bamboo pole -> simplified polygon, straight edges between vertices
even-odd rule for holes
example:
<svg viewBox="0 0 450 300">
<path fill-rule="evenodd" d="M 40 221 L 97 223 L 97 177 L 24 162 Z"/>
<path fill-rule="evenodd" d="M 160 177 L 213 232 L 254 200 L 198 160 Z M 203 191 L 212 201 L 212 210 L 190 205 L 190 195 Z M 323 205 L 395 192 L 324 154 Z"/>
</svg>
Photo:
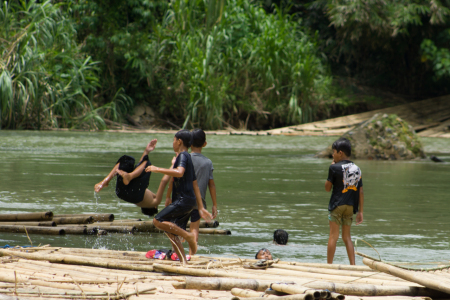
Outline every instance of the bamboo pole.
<svg viewBox="0 0 450 300">
<path fill-rule="evenodd" d="M 87 235 L 88 233 L 88 228 L 80 226 L 59 226 L 56 228 L 63 229 L 65 232 L 65 234 L 72 234 Z M 93 230 L 92 230 L 90 231 L 95 231 Z"/>
<path fill-rule="evenodd" d="M 8 214 L 0 214 L 0 222 L 7 221 L 37 221 L 52 220 L 53 215 L 54 214 L 50 211 L 46 212 L 28 213 Z"/>
<path fill-rule="evenodd" d="M 283 300 L 312 300 L 315 299 L 310 296 L 311 295 L 300 294 L 295 294 L 297 295 L 279 296 L 268 296 L 267 298 Z M 248 298 L 239 298 L 237 299 L 254 300 L 260 300 L 265 298 L 267 297 L 261 298 L 263 297 L 250 297 Z"/>
<path fill-rule="evenodd" d="M 372 279 L 370 277 L 366 277 L 335 275 L 305 272 L 299 271 L 284 270 L 278 269 L 269 268 L 265 269 L 243 269 L 239 271 L 250 274 L 264 275 L 268 275 L 273 276 L 273 275 L 282 276 L 290 276 L 304 278 L 311 278 L 324 280 L 343 283 L 352 283 L 384 285 L 401 285 L 410 286 L 415 284 L 409 282 L 403 281 L 395 281 L 391 279 L 390 280 Z"/>
<path fill-rule="evenodd" d="M 15 251 L 0 249 L 0 256 L 15 256 L 35 260 L 45 260 L 56 263 L 62 263 L 80 265 L 94 266 L 107 268 L 120 269 L 131 270 L 144 271 L 153 272 L 153 266 L 134 264 L 123 263 L 105 260 L 97 259 L 88 259 L 84 257 L 80 257 L 71 255 L 60 255 L 54 254 L 50 255 L 37 253 L 27 253 Z"/>
<path fill-rule="evenodd" d="M 22 221 L 20 222 L 0 222 L 0 225 L 11 225 L 30 226 L 37 226 L 50 227 L 54 227 L 58 225 L 53 221 L 35 221 L 37 222 L 31 221 Z"/>
<path fill-rule="evenodd" d="M 410 271 L 398 268 L 382 262 L 378 262 L 367 258 L 363 258 L 363 263 L 367 265 L 373 269 L 387 273 L 401 278 L 410 281 L 420 284 L 426 287 L 440 291 L 445 293 L 450 294 L 450 281 L 439 276 L 422 272 L 418 272 Z"/>
<path fill-rule="evenodd" d="M 365 278 L 378 279 L 396 281 L 403 281 L 403 280 L 393 276 L 378 272 L 354 271 L 346 270 L 330 269 L 310 267 L 298 266 L 279 264 L 272 264 L 271 268 L 291 270 L 296 271 L 307 272 L 325 274 L 333 275 L 346 276 L 358 277 Z"/>
<path fill-rule="evenodd" d="M 81 217 L 85 217 L 92 216 L 93 218 L 93 222 L 98 222 L 107 221 L 111 222 L 114 221 L 114 214 L 103 213 L 92 213 L 88 214 L 59 214 L 52 216 L 57 218 L 68 217 L 77 217 L 77 216 Z"/>
<path fill-rule="evenodd" d="M 91 216 L 75 216 L 73 217 L 53 217 L 53 221 L 57 223 L 55 224 L 88 224 L 93 223 L 94 218 Z"/>
<path fill-rule="evenodd" d="M 322 290 L 327 290 L 345 295 L 364 296 L 388 296 L 393 295 L 416 296 L 423 296 L 435 298 L 444 298 L 449 296 L 447 294 L 426 288 L 413 286 L 389 286 L 362 284 L 347 284 L 313 280 L 304 280 L 298 279 L 296 283 L 308 288 Z M 174 286 L 175 288 L 221 290 L 230 290 L 234 287 L 263 291 L 268 288 L 275 280 L 244 279 L 244 278 L 236 279 L 234 273 L 229 273 L 227 277 L 235 277 L 235 278 L 221 278 L 199 277 L 186 277 L 185 281 Z M 283 281 L 283 278 L 277 277 L 276 282 Z M 155 270 L 158 270 L 155 264 Z"/>
<path fill-rule="evenodd" d="M 329 296 L 327 292 L 323 290 L 313 290 L 313 289 L 298 285 L 273 283 L 272 285 L 271 283 L 271 288 L 276 291 L 288 294 L 306 294 L 311 295 L 311 298 L 317 298 L 315 299 L 322 298 L 327 298 L 327 296 Z"/>
<path fill-rule="evenodd" d="M 208 228 L 199 228 L 199 233 L 202 234 L 214 234 L 227 235 L 231 235 L 231 231 L 227 229 L 223 230 L 222 229 Z M 188 231 L 190 231 L 189 227 L 187 230 Z"/>
<path fill-rule="evenodd" d="M 89 229 L 93 229 L 98 231 L 103 230 L 108 232 L 109 233 L 135 233 L 137 229 L 135 226 L 108 226 L 93 224 L 86 224 L 88 225 L 83 225 L 85 226 Z"/>
<path fill-rule="evenodd" d="M 0 225 L 0 232 L 5 232 L 22 233 L 43 234 L 57 235 L 61 235 L 65 234 L 65 233 L 64 229 L 61 229 L 57 227 L 51 227 L 33 226 L 11 225 L 1 225 L 1 222 Z"/>
<path fill-rule="evenodd" d="M 261 298 L 266 294 L 263 292 L 259 292 L 249 289 L 232 288 L 231 290 L 231 294 L 235 296 L 242 297 L 257 297 Z M 310 300 L 312 300 L 311 298 Z"/>
<path fill-rule="evenodd" d="M 222 278 L 200 277 L 186 277 L 184 282 L 182 282 L 171 284 L 177 289 L 184 289 L 207 290 L 220 290 L 229 291 L 233 288 L 249 289 L 257 291 L 264 291 L 270 287 L 270 284 L 274 281 L 270 280 L 244 279 L 228 278 Z"/>
<path fill-rule="evenodd" d="M 217 220 L 213 220 L 209 222 L 204 220 L 200 220 L 199 227 L 200 228 L 217 228 L 219 226 L 219 222 Z M 189 221 L 187 225 L 187 228 L 189 228 L 191 222 Z"/>
</svg>

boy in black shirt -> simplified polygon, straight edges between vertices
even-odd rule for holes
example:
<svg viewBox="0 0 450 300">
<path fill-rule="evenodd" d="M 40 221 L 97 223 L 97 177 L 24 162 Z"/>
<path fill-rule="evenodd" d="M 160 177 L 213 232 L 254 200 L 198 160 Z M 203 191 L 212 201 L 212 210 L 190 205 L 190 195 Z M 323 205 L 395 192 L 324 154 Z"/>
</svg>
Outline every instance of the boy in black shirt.
<svg viewBox="0 0 450 300">
<path fill-rule="evenodd" d="M 197 203 L 200 216 L 208 221 L 212 219 L 211 215 L 203 206 L 201 195 L 199 190 L 191 157 L 187 151 L 191 144 L 191 133 L 187 130 L 181 130 L 175 134 L 173 142 L 173 148 L 177 155 L 176 159 L 173 160 L 173 166 L 169 169 L 165 169 L 154 166 L 149 166 L 144 170 L 147 172 L 161 173 L 173 177 L 172 203 L 155 216 L 153 223 L 156 227 L 166 232 L 182 264 L 186 265 L 186 258 L 180 237 L 184 238 L 188 242 L 190 255 L 196 254 L 197 248 L 197 244 L 195 234 L 186 231 L 186 226 L 192 211 Z"/>
<path fill-rule="evenodd" d="M 349 160 L 351 153 L 351 144 L 349 140 L 345 138 L 340 138 L 332 144 L 333 156 L 333 161 L 329 169 L 328 179 L 325 184 L 325 189 L 328 193 L 333 188 L 331 197 L 328 208 L 329 212 L 329 219 L 330 233 L 327 250 L 327 263 L 332 264 L 336 248 L 336 244 L 339 237 L 340 225 L 342 225 L 342 238 L 345 244 L 347 252 L 351 265 L 355 265 L 355 255 L 350 232 L 353 214 L 357 212 L 356 221 L 356 225 L 363 223 L 363 205 L 364 201 L 363 184 L 361 177 L 361 171 L 359 167 Z"/>
</svg>

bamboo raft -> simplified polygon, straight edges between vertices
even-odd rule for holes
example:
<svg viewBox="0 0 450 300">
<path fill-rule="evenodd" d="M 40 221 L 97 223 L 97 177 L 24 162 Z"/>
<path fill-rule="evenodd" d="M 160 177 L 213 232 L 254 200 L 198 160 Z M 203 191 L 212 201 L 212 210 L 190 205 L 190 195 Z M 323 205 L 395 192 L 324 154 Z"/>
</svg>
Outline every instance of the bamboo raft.
<svg viewBox="0 0 450 300">
<path fill-rule="evenodd" d="M 144 252 L 55 247 L 44 246 L 31 248 L 0 249 L 0 299 L 102 299 L 200 299 L 260 299 L 267 298 L 283 300 L 305 300 L 324 299 L 353 300 L 360 299 L 365 300 L 450 299 L 450 279 L 449 266 L 434 269 L 427 272 L 409 270 L 366 257 L 362 260 L 365 266 L 335 265 L 279 261 L 259 261 L 252 259 L 194 256 L 186 267 L 182 267 L 179 262 L 147 259 Z"/>
<path fill-rule="evenodd" d="M 105 235 L 109 233 L 114 233 L 133 234 L 137 232 L 152 232 L 163 233 L 153 225 L 152 220 L 144 221 L 140 219 L 126 220 L 114 220 L 114 214 L 67 214 L 55 215 L 50 211 L 46 212 L 9 214 L 0 214 L 0 232 L 7 232 L 33 234 L 39 234 L 60 235 L 69 234 L 92 235 Z M 216 229 L 219 225 L 219 221 L 210 221 L 212 222 L 200 221 L 199 234 L 213 234 L 230 235 L 231 231 L 227 229 Z"/>
</svg>

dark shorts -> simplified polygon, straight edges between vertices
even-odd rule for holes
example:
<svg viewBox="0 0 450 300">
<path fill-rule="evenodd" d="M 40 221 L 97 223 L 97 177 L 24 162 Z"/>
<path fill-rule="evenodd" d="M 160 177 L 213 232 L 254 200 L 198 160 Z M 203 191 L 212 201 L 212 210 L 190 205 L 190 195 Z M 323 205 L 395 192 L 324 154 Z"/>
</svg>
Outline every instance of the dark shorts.
<svg viewBox="0 0 450 300">
<path fill-rule="evenodd" d="M 195 210 L 192 210 L 190 218 L 191 223 L 192 222 L 198 222 L 196 221 L 200 220 L 201 217 L 200 217 L 198 209 L 193 209 Z"/>
<path fill-rule="evenodd" d="M 193 205 L 189 203 L 186 203 L 187 201 L 180 200 L 173 203 L 166 207 L 154 217 L 160 222 L 167 221 L 175 224 L 179 227 L 185 230 L 190 216 L 193 209 Z"/>
<path fill-rule="evenodd" d="M 119 174 L 117 177 L 116 187 L 115 191 L 117 196 L 121 199 L 127 202 L 131 203 L 136 204 L 143 201 L 144 196 L 150 180 L 151 172 L 145 172 L 145 169 L 138 177 L 130 181 L 129 185 L 125 185 L 121 176 Z M 145 156 L 143 161 L 139 162 L 138 167 L 142 162 L 146 163 L 146 167 L 151 166 L 151 162 L 148 160 L 148 156 Z M 122 156 L 118 162 L 121 163 L 121 160 L 127 156 Z"/>
</svg>

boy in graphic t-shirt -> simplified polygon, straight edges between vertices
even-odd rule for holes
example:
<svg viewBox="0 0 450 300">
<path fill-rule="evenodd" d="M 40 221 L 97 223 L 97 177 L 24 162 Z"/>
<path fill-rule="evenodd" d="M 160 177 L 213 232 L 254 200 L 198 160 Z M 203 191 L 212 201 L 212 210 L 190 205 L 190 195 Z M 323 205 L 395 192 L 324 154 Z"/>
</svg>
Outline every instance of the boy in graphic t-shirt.
<svg viewBox="0 0 450 300">
<path fill-rule="evenodd" d="M 332 265 L 337 241 L 339 238 L 340 227 L 342 224 L 342 238 L 345 244 L 347 252 L 351 265 L 355 265 L 355 256 L 353 244 L 352 245 L 350 230 L 353 218 L 353 214 L 357 213 L 356 218 L 356 225 L 363 223 L 363 206 L 364 200 L 363 185 L 360 168 L 348 159 L 351 155 L 351 144 L 349 140 L 345 138 L 340 138 L 334 142 L 332 146 L 333 154 L 333 161 L 329 168 L 328 178 L 325 184 L 325 190 L 328 192 L 332 190 L 332 193 L 328 208 L 329 212 L 328 219 L 329 219 L 330 233 L 327 250 L 327 262 Z"/>
</svg>

